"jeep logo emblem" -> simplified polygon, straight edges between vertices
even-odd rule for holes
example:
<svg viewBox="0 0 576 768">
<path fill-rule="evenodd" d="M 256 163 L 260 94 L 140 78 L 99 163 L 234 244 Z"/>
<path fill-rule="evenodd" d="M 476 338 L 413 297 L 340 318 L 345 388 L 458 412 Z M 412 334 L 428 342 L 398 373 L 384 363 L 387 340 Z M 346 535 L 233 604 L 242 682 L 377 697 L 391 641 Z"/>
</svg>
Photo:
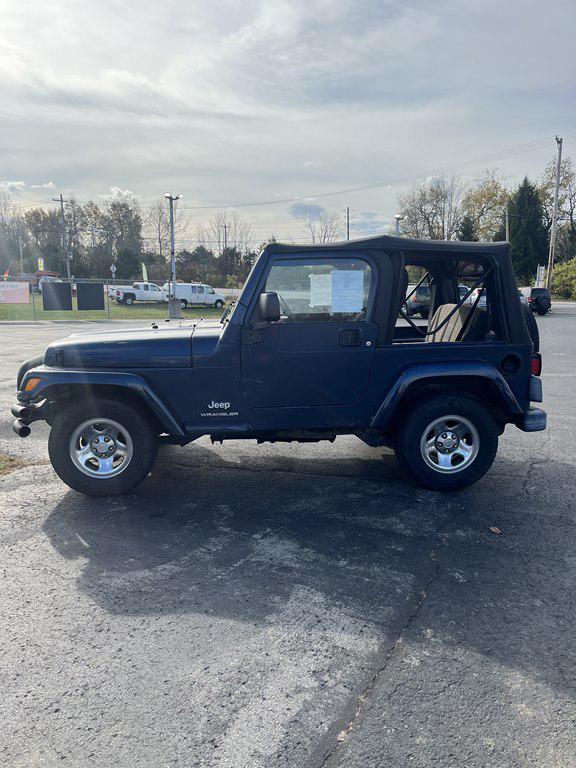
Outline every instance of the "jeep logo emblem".
<svg viewBox="0 0 576 768">
<path fill-rule="evenodd" d="M 226 410 L 230 408 L 230 402 L 216 402 L 212 401 L 208 406 L 209 409 L 221 409 Z"/>
</svg>

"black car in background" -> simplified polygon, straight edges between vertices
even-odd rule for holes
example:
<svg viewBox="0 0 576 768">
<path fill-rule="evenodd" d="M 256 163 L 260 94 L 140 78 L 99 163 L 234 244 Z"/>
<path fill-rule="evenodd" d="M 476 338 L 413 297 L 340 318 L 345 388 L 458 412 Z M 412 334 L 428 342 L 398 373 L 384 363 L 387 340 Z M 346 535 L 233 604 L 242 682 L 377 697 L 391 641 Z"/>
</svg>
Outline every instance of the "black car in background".
<svg viewBox="0 0 576 768">
<path fill-rule="evenodd" d="M 526 298 L 529 306 L 531 310 L 539 315 L 545 315 L 551 308 L 551 298 L 550 291 L 546 288 L 529 287 L 521 289 L 523 294 Z"/>
</svg>

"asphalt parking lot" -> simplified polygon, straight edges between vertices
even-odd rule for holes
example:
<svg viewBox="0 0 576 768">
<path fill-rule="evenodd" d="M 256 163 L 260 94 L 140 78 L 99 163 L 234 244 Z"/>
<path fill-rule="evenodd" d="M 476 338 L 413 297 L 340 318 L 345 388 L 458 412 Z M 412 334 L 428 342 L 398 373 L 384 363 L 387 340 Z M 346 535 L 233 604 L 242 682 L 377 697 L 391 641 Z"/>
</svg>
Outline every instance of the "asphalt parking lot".
<svg viewBox="0 0 576 768">
<path fill-rule="evenodd" d="M 576 409 L 576 305 L 563 304 L 538 321 L 542 338 L 547 432 L 529 435 L 508 426 L 492 471 L 473 488 L 452 495 L 425 491 L 402 475 L 391 452 L 368 448 L 354 438 L 341 438 L 332 445 L 258 446 L 240 441 L 214 447 L 206 439 L 185 448 L 164 448 L 152 475 L 131 495 L 107 499 L 85 498 L 62 485 L 46 462 L 47 426 L 36 425 L 30 438 L 19 440 L 10 430 L 15 374 L 21 360 L 41 352 L 49 341 L 77 330 L 68 324 L 0 325 L 0 450 L 32 463 L 1 477 L 0 708 L 0 764 L 14 768 L 68 764 L 80 768 L 192 766 L 232 768 L 317 767 L 374 768 L 414 766 L 558 768 L 576 765 Z"/>
</svg>

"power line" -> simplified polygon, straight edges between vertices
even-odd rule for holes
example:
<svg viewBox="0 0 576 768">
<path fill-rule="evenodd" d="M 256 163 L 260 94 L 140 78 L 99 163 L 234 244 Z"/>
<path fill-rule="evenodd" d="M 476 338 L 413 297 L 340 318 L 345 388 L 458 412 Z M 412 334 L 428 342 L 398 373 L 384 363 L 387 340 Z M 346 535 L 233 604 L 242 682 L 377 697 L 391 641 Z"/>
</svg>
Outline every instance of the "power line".
<svg viewBox="0 0 576 768">
<path fill-rule="evenodd" d="M 546 148 L 549 143 L 549 139 L 545 138 L 507 148 L 448 166 L 427 170 L 413 175 L 390 180 L 325 192 L 309 193 L 297 196 L 256 201 L 219 203 L 215 204 L 181 206 L 180 210 L 198 211 L 228 208 L 240 208 L 277 205 L 300 202 L 310 199 L 320 199 L 390 186 L 395 186 L 415 181 L 420 178 L 447 173 L 451 173 L 484 164 L 498 161 Z M 153 208 L 153 205 L 140 204 L 142 208 Z M 29 203 L 15 204 L 26 207 Z"/>
</svg>

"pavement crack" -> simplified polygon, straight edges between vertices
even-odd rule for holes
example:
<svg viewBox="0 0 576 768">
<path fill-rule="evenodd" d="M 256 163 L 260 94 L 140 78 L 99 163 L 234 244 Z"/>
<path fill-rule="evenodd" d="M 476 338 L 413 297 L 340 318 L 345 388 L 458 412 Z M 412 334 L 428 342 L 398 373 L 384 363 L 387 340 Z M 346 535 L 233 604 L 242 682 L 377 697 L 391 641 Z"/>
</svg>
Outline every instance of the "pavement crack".
<svg viewBox="0 0 576 768">
<path fill-rule="evenodd" d="M 382 662 L 357 697 L 356 707 L 351 717 L 345 727 L 341 729 L 336 738 L 336 742 L 326 754 L 320 764 L 319 768 L 328 768 L 335 765 L 335 761 L 355 726 L 362 712 L 364 705 L 381 677 L 386 670 L 397 648 L 403 641 L 404 635 L 416 618 L 422 605 L 426 599 L 430 588 L 439 577 L 441 572 L 440 564 L 436 559 L 435 566 L 424 584 L 410 613 L 400 628 L 397 637 L 392 645 L 386 652 Z M 389 698 L 393 697 L 404 683 L 400 682 L 390 691 Z"/>
<path fill-rule="evenodd" d="M 397 649 L 403 642 L 404 635 L 419 615 L 420 610 L 434 584 L 440 577 L 443 571 L 438 554 L 434 548 L 430 553 L 434 566 L 422 586 L 412 609 L 399 629 L 398 634 L 394 642 L 385 653 L 381 663 L 358 695 L 355 708 L 345 727 L 339 731 L 335 742 L 328 752 L 325 752 L 323 758 L 319 764 L 319 768 L 333 768 L 342 750 L 361 715 L 364 706 L 381 677 L 386 671 Z M 463 512 L 462 508 L 457 508 L 449 518 L 438 529 L 436 533 L 439 546 L 446 545 L 443 535 Z M 397 693 L 404 683 L 400 681 L 391 690 L 388 696 L 389 700 Z"/>
</svg>

